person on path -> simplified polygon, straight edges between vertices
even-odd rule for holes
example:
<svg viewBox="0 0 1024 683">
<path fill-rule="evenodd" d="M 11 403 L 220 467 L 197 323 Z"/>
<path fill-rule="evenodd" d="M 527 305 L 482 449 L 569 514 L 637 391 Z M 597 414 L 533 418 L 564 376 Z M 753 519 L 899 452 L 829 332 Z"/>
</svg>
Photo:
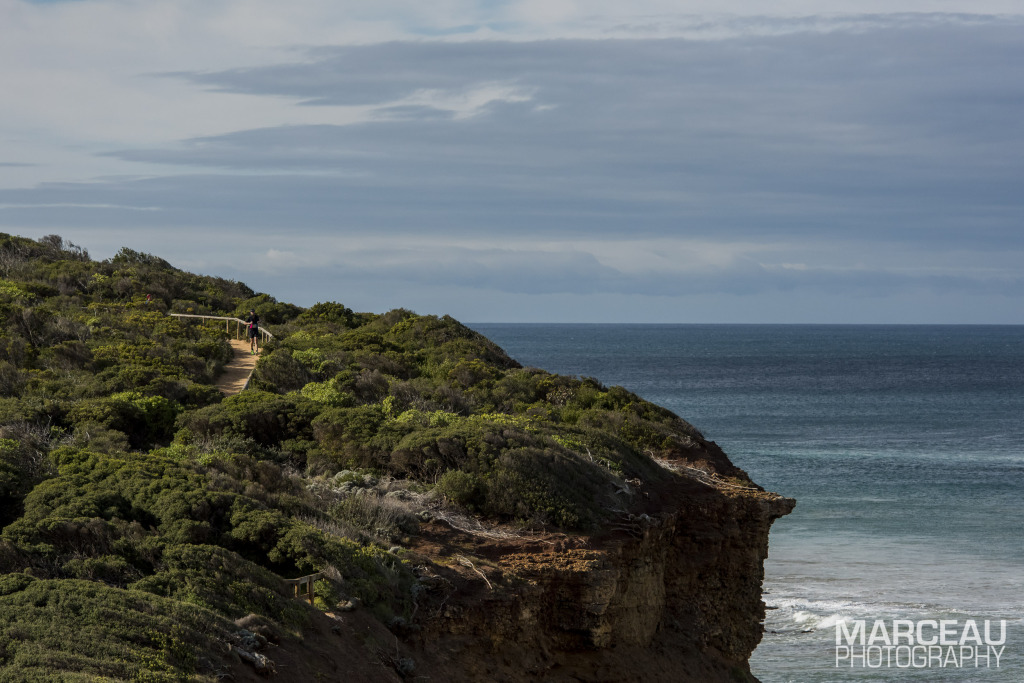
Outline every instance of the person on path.
<svg viewBox="0 0 1024 683">
<path fill-rule="evenodd" d="M 250 342 L 250 347 L 251 355 L 255 355 L 259 353 L 259 317 L 254 310 L 250 310 L 249 315 L 245 321 L 249 323 L 248 334 Z"/>
</svg>

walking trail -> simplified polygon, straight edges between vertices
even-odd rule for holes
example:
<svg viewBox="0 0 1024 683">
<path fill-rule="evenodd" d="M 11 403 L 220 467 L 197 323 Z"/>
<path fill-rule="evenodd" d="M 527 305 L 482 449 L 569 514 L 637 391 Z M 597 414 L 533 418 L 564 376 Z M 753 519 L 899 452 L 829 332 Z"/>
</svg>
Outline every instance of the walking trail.
<svg viewBox="0 0 1024 683">
<path fill-rule="evenodd" d="M 245 387 L 258 359 L 257 355 L 251 355 L 249 342 L 245 340 L 228 340 L 234 352 L 234 358 L 226 365 L 223 373 L 216 384 L 217 389 L 226 395 L 238 394 Z"/>
</svg>

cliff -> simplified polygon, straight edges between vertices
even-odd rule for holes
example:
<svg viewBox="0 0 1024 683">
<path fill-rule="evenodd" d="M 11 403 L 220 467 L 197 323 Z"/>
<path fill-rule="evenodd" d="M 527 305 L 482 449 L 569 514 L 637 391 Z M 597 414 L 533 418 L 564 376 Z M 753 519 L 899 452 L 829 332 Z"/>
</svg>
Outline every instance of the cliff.
<svg viewBox="0 0 1024 683">
<path fill-rule="evenodd" d="M 745 681 L 749 675 L 748 658 L 761 639 L 764 612 L 761 584 L 771 522 L 793 509 L 794 501 L 755 490 L 737 488 L 709 476 L 683 476 L 641 494 L 650 496 L 646 512 L 624 516 L 608 530 L 591 537 L 529 538 L 487 542 L 442 530 L 430 531 L 441 546 L 432 557 L 443 560 L 447 553 L 471 552 L 485 561 L 475 568 L 490 579 L 490 588 L 460 567 L 463 582 L 450 581 L 435 591 L 414 643 L 453 680 L 636 681 Z M 449 584 L 460 587 L 458 598 L 447 593 Z M 685 463 L 668 461 L 668 467 Z"/>
<path fill-rule="evenodd" d="M 0 234 L 0 667 L 9 680 L 289 680 L 455 680 L 716 681 L 748 678 L 747 658 L 761 636 L 760 586 L 770 524 L 794 503 L 763 491 L 686 421 L 622 388 L 523 367 L 495 344 L 449 317 L 421 316 L 400 308 L 383 314 L 359 313 L 332 301 L 302 309 L 233 282 L 181 272 L 159 258 L 125 249 L 109 261 L 93 262 L 85 250 L 54 236 L 35 241 Z M 272 333 L 245 391 L 226 397 L 216 386 L 232 356 L 229 325 L 168 313 L 233 317 L 254 309 Z M 293 583 L 302 576 L 313 589 L 308 602 L 295 599 Z"/>
<path fill-rule="evenodd" d="M 269 654 L 310 675 L 328 665 L 356 680 L 401 680 L 424 676 L 434 680 L 515 682 L 519 681 L 698 682 L 757 680 L 749 672 L 748 658 L 761 639 L 764 610 L 760 591 L 770 525 L 793 509 L 796 502 L 745 483 L 714 443 L 699 441 L 658 462 L 675 475 L 652 487 L 636 481 L 631 494 L 642 503 L 593 535 L 525 531 L 505 525 L 482 525 L 469 518 L 436 519 L 422 527 L 410 546 L 419 586 L 413 619 L 392 621 L 390 632 L 370 626 L 359 612 L 328 612 L 333 636 L 322 627 L 315 645 L 286 645 Z M 296 657 L 296 652 L 311 649 L 318 657 Z M 364 647 L 351 649 L 354 636 Z"/>
</svg>

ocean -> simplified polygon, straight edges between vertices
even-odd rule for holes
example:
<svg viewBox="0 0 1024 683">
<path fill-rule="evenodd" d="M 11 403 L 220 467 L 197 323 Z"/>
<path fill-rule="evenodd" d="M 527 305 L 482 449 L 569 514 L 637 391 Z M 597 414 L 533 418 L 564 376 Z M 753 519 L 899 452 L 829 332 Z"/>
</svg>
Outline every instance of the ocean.
<svg viewBox="0 0 1024 683">
<path fill-rule="evenodd" d="M 722 447 L 732 460 L 765 488 L 798 500 L 795 512 L 773 524 L 765 570 L 766 634 L 751 659 L 751 671 L 764 683 L 840 681 L 1024 681 L 1024 326 L 618 325 L 595 324 L 472 324 L 522 363 L 563 374 L 595 377 L 607 385 L 620 385 L 677 413 Z M 855 633 L 857 621 L 864 621 L 865 645 Z M 893 642 L 894 621 L 901 621 L 902 639 Z"/>
</svg>

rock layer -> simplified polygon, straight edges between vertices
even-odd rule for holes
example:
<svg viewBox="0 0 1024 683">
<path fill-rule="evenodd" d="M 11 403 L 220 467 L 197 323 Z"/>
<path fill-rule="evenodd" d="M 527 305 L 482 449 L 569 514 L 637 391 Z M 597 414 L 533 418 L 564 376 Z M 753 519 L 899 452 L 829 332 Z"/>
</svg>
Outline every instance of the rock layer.
<svg viewBox="0 0 1024 683">
<path fill-rule="evenodd" d="M 644 511 L 625 515 L 610 531 L 596 536 L 547 539 L 529 548 L 517 542 L 495 543 L 473 549 L 483 560 L 458 565 L 465 582 L 434 576 L 436 589 L 424 602 L 413 642 L 423 656 L 451 680 L 680 681 L 751 680 L 747 660 L 761 639 L 765 607 L 760 594 L 771 522 L 793 510 L 795 502 L 746 483 L 710 442 L 700 452 L 717 460 L 689 458 L 663 462 L 678 474 L 641 492 Z"/>
</svg>

